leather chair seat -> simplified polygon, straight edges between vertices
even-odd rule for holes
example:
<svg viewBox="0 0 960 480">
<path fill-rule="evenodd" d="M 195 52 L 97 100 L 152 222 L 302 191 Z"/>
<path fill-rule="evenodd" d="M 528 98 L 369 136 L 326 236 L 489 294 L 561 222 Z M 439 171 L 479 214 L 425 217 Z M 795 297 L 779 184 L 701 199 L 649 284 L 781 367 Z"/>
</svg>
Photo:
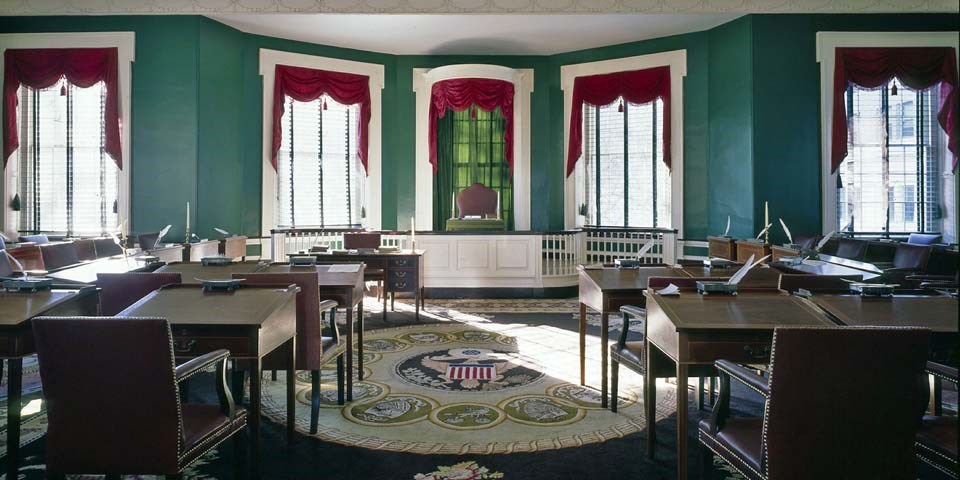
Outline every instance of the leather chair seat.
<svg viewBox="0 0 960 480">
<path fill-rule="evenodd" d="M 182 404 L 181 409 L 185 442 L 183 451 L 184 455 L 180 460 L 181 465 L 187 465 L 191 462 L 228 438 L 236 431 L 245 426 L 247 413 L 242 407 L 236 407 L 235 416 L 232 425 L 227 416 L 223 414 L 219 405 L 209 404 Z"/>
<path fill-rule="evenodd" d="M 740 472 L 752 478 L 762 477 L 761 473 L 763 418 L 727 418 L 721 430 L 715 435 L 709 433 L 710 425 L 709 420 L 701 420 L 699 424 L 699 437 L 701 441 L 716 453 L 721 455 L 728 460 L 732 456 L 736 458 L 739 464 L 734 465 Z"/>
<path fill-rule="evenodd" d="M 957 417 L 934 416 L 924 416 L 921 427 L 917 435 L 917 441 L 920 446 L 938 454 L 949 457 L 956 461 L 958 457 L 958 421 Z"/>
</svg>

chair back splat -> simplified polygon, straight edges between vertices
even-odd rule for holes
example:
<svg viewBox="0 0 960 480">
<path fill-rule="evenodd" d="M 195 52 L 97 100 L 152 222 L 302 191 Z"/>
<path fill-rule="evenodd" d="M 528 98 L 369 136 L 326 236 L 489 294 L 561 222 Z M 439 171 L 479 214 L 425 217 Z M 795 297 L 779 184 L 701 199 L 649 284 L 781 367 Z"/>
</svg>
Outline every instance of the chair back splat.
<svg viewBox="0 0 960 480">
<path fill-rule="evenodd" d="M 929 394 L 924 370 L 930 335 L 928 330 L 913 328 L 847 328 L 835 329 L 779 328 L 774 334 L 768 397 L 765 410 L 764 431 L 768 478 L 915 478 L 915 453 L 913 444 Z"/>
<path fill-rule="evenodd" d="M 122 474 L 131 472 L 165 474 L 177 471 L 178 448 L 182 441 L 179 398 L 175 380 L 170 328 L 166 320 L 158 318 L 115 318 L 85 317 L 71 318 L 41 317 L 33 320 L 33 326 L 49 423 L 46 441 L 47 470 L 63 472 Z"/>
</svg>

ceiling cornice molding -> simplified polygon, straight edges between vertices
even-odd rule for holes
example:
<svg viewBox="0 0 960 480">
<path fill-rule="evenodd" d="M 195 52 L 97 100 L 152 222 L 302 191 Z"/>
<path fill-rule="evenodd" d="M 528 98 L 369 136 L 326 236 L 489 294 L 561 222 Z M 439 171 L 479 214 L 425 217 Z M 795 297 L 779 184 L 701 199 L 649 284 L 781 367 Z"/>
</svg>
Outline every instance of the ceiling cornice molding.
<svg viewBox="0 0 960 480">
<path fill-rule="evenodd" d="M 960 9 L 956 0 L 171 0 L 7 0 L 0 3 L 0 15 L 116 15 L 139 14 L 211 14 L 244 13 L 340 13 L 407 14 L 445 13 L 450 14 L 548 14 L 593 13 L 877 13 L 959 13 Z"/>
</svg>

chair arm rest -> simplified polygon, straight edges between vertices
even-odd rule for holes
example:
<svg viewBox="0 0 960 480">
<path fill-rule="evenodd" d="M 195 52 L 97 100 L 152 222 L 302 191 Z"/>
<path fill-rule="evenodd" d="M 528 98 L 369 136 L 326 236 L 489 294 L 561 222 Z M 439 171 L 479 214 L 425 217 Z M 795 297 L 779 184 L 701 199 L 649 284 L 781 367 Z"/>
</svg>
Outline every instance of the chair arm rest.
<svg viewBox="0 0 960 480">
<path fill-rule="evenodd" d="M 214 364 L 218 362 L 225 362 L 230 355 L 228 350 L 223 349 L 216 350 L 192 359 L 176 367 L 175 372 L 176 382 L 179 383 L 184 381 Z"/>
<path fill-rule="evenodd" d="M 319 310 L 321 311 L 325 311 L 334 308 L 338 307 L 338 302 L 334 300 L 321 300 L 319 306 Z"/>
<path fill-rule="evenodd" d="M 955 383 L 958 383 L 958 369 L 953 367 L 929 361 L 926 363 L 926 371 L 930 374 Z"/>
<path fill-rule="evenodd" d="M 620 334 L 618 338 L 617 345 L 617 349 L 623 349 L 625 346 L 629 332 L 631 317 L 635 317 L 638 319 L 646 319 L 646 312 L 644 308 L 631 305 L 625 305 L 620 308 L 623 320 Z"/>
<path fill-rule="evenodd" d="M 715 361 L 716 368 L 722 373 L 726 373 L 731 377 L 736 379 L 758 393 L 765 397 L 769 397 L 769 384 L 767 379 L 751 370 L 736 363 L 725 360 L 719 360 Z"/>
</svg>

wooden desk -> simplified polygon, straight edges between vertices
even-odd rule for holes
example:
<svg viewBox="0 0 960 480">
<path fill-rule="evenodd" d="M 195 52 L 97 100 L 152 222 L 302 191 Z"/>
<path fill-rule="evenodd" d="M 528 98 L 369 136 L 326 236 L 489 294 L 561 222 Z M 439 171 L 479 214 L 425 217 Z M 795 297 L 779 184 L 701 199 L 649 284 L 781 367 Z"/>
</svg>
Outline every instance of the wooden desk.
<svg viewBox="0 0 960 480">
<path fill-rule="evenodd" d="M 784 326 L 808 326 L 823 327 L 835 325 L 826 314 L 801 298 L 778 293 L 757 293 L 742 291 L 736 296 L 713 295 L 705 297 L 687 289 L 679 296 L 662 296 L 649 291 L 645 292 L 647 313 L 645 344 L 648 349 L 657 348 L 676 363 L 677 401 L 677 479 L 686 480 L 687 474 L 688 370 L 694 364 L 712 365 L 719 358 L 741 363 L 768 363 L 774 328 Z M 655 414 L 656 382 L 652 375 L 646 375 L 643 393 L 648 433 L 647 440 L 647 455 L 652 458 L 655 441 Z M 648 353 L 646 357 L 646 372 L 654 371 L 656 355 Z"/>
<path fill-rule="evenodd" d="M 168 263 L 175 262 L 179 262 L 183 260 L 183 246 L 176 244 L 167 244 L 150 250 L 144 250 L 149 254 L 157 257 L 162 262 Z"/>
<path fill-rule="evenodd" d="M 580 383 L 585 386 L 586 318 L 586 311 L 588 307 L 601 314 L 601 403 L 603 408 L 607 408 L 608 374 L 609 313 L 618 313 L 621 306 L 630 304 L 640 306 L 644 305 L 643 291 L 647 288 L 647 280 L 651 277 L 688 277 L 689 275 L 681 269 L 666 266 L 646 267 L 635 269 L 600 268 L 586 268 L 582 266 L 579 269 L 579 306 L 580 310 L 579 325 Z"/>
<path fill-rule="evenodd" d="M 233 236 L 231 237 L 222 238 L 218 240 L 219 244 L 218 249 L 219 254 L 228 258 L 245 260 L 246 254 L 246 244 L 248 236 Z"/>
<path fill-rule="evenodd" d="M 257 262 L 236 262 L 228 265 L 212 266 L 205 266 L 198 262 L 174 262 L 160 267 L 155 271 L 158 273 L 181 273 L 181 284 L 194 285 L 201 285 L 201 280 L 222 279 L 230 279 L 234 273 L 253 273 L 258 271 L 266 266 L 266 264 Z"/>
<path fill-rule="evenodd" d="M 35 317 L 44 315 L 79 316 L 97 315 L 99 311 L 97 289 L 90 287 L 76 289 L 55 289 L 30 293 L 16 293 L 0 291 L 0 358 L 8 360 L 9 367 L 8 378 L 7 439 L 7 471 L 6 478 L 18 478 L 18 457 L 20 445 L 22 382 L 22 369 L 23 357 L 34 354 L 35 350 L 31 320 Z M 2 362 L 0 362 L 0 377 L 2 377 Z"/>
<path fill-rule="evenodd" d="M 759 241 L 741 240 L 736 241 L 737 249 L 737 255 L 736 259 L 738 262 L 745 263 L 749 258 L 753 254 L 755 261 L 771 254 L 771 250 L 770 245 L 758 242 Z"/>
<path fill-rule="evenodd" d="M 228 349 L 236 369 L 244 364 L 251 373 L 249 424 L 251 428 L 252 457 L 259 466 L 260 440 L 261 384 L 262 358 L 278 348 L 289 349 L 287 375 L 287 442 L 294 442 L 295 403 L 295 373 L 296 295 L 298 287 L 280 288 L 244 287 L 229 293 L 205 293 L 196 285 L 168 285 L 149 294 L 118 314 L 117 317 L 162 317 L 169 321 L 174 339 L 174 352 L 178 360 L 187 360 L 218 349 Z"/>
<path fill-rule="evenodd" d="M 55 279 L 55 283 L 62 284 L 93 285 L 97 283 L 97 273 L 124 273 L 136 271 L 149 271 L 150 266 L 133 256 L 127 257 L 119 256 L 100 259 L 79 264 L 47 274 L 46 277 Z"/>
<path fill-rule="evenodd" d="M 209 257 L 218 256 L 220 252 L 220 241 L 215 239 L 213 240 L 207 240 L 183 244 L 183 251 L 181 260 L 185 262 L 193 261 L 194 262 L 198 262 L 205 257 Z"/>
<path fill-rule="evenodd" d="M 770 245 L 771 257 L 771 261 L 778 261 L 784 257 L 793 257 L 801 255 L 801 251 L 797 249 L 787 248 L 780 245 Z"/>
<path fill-rule="evenodd" d="M 346 353 L 346 394 L 348 402 L 353 400 L 352 390 L 353 380 L 354 331 L 353 310 L 357 312 L 358 335 L 357 344 L 358 370 L 357 379 L 363 381 L 363 329 L 364 264 L 358 264 L 356 272 L 329 272 L 331 265 L 319 265 L 311 267 L 291 267 L 287 264 L 277 263 L 262 268 L 256 273 L 300 273 L 312 268 L 316 270 L 319 278 L 319 296 L 321 300 L 327 299 L 337 301 L 340 306 L 346 309 L 347 326 L 346 339 L 348 347 Z"/>
<path fill-rule="evenodd" d="M 717 236 L 708 236 L 708 257 L 715 257 L 735 261 L 737 260 L 737 245 L 735 240 L 731 237 Z"/>
<path fill-rule="evenodd" d="M 782 272 L 776 269 L 763 265 L 758 265 L 748 272 L 739 284 L 739 288 L 750 289 L 777 290 L 779 285 L 779 279 Z M 684 266 L 683 271 L 688 275 L 692 277 L 701 278 L 706 277 L 720 280 L 727 279 L 733 275 L 743 265 L 737 265 L 726 268 L 706 268 L 702 266 Z"/>
<path fill-rule="evenodd" d="M 415 306 L 416 318 L 419 322 L 419 315 L 423 300 L 424 278 L 423 250 L 407 250 L 394 253 L 372 253 L 338 254 L 318 252 L 288 254 L 288 256 L 314 255 L 320 264 L 353 263 L 364 263 L 367 270 L 384 270 L 384 301 L 383 320 L 386 321 L 387 303 L 387 294 L 402 293 L 413 293 L 415 297 Z"/>
<path fill-rule="evenodd" d="M 870 280 L 879 277 L 880 274 L 843 265 L 820 260 L 806 259 L 799 265 L 788 265 L 777 262 L 771 265 L 776 269 L 786 273 L 797 273 L 819 275 L 826 275 L 839 276 L 844 275 L 848 276 L 853 275 L 858 275 L 862 276 L 863 280 Z"/>
</svg>

